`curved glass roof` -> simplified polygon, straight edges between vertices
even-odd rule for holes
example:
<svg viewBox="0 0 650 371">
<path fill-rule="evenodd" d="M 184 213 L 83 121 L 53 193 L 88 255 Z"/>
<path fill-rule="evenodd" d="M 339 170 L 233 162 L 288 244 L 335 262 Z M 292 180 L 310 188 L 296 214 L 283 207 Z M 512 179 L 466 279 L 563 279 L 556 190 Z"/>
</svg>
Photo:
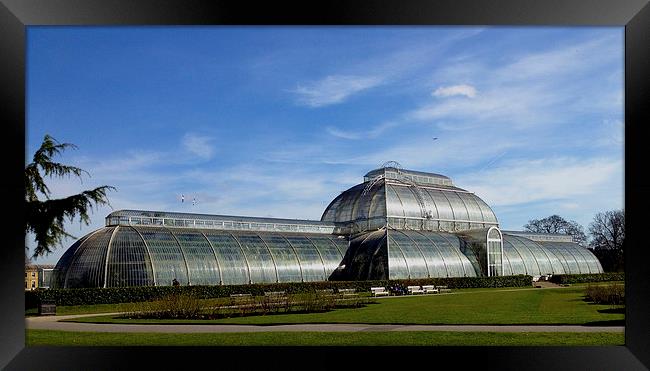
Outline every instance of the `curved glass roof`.
<svg viewBox="0 0 650 371">
<path fill-rule="evenodd" d="M 498 221 L 492 209 L 481 199 L 472 193 L 457 187 L 421 185 L 402 180 L 382 178 L 376 181 L 371 181 L 357 185 L 340 194 L 328 206 L 323 214 L 321 220 L 339 225 L 346 224 L 350 225 L 348 233 L 387 227 L 394 229 L 412 229 L 430 231 L 445 231 L 449 232 L 498 226 Z"/>
<path fill-rule="evenodd" d="M 438 277 L 477 277 L 475 266 L 461 251 L 461 240 L 455 235 L 449 233 L 382 229 L 378 231 L 370 232 L 359 235 L 350 241 L 350 246 L 342 262 L 342 269 L 338 270 L 333 277 L 339 280 L 369 280 L 408 279 Z"/>
<path fill-rule="evenodd" d="M 461 241 L 458 236 L 449 233 L 412 231 L 389 230 L 388 237 L 389 269 L 391 279 L 425 278 L 436 277 L 474 277 L 478 274 L 469 259 L 460 251 Z"/>
<path fill-rule="evenodd" d="M 570 274 L 603 273 L 602 267 L 596 257 L 588 250 L 572 242 L 550 242 L 534 241 L 525 237 L 513 235 L 503 232 L 503 275 L 525 274 L 529 275 Z"/>
<path fill-rule="evenodd" d="M 175 278 L 183 285 L 204 285 L 325 281 L 338 266 L 348 246 L 347 239 L 332 235 L 308 233 L 241 231 L 224 231 L 208 229 L 174 228 L 145 226 L 107 226 L 83 237 L 67 250 L 54 269 L 53 287 L 64 288 L 87 287 L 169 286 Z"/>
</svg>

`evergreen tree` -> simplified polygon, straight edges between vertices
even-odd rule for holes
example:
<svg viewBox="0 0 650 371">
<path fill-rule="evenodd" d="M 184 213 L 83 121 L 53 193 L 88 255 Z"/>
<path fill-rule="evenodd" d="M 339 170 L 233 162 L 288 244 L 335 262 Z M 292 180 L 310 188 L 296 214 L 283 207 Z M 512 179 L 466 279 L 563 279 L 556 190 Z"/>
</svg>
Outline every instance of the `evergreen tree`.
<svg viewBox="0 0 650 371">
<path fill-rule="evenodd" d="M 65 231 L 63 223 L 67 219 L 71 221 L 77 216 L 87 225 L 91 222 L 87 212 L 94 205 L 110 205 L 106 195 L 107 190 L 115 190 L 114 187 L 105 185 L 64 198 L 58 199 L 50 199 L 51 193 L 44 180 L 43 176 L 50 177 L 60 177 L 74 175 L 81 178 L 82 173 L 90 174 L 84 170 L 73 166 L 68 166 L 52 161 L 52 157 L 60 154 L 67 148 L 78 148 L 74 145 L 69 143 L 60 143 L 50 136 L 46 134 L 40 147 L 34 154 L 32 162 L 25 167 L 26 206 L 26 216 L 25 231 L 34 234 L 37 245 L 32 256 L 34 258 L 51 253 L 57 243 L 62 245 L 64 237 L 76 238 Z M 46 200 L 39 200 L 38 193 L 44 196 Z"/>
</svg>

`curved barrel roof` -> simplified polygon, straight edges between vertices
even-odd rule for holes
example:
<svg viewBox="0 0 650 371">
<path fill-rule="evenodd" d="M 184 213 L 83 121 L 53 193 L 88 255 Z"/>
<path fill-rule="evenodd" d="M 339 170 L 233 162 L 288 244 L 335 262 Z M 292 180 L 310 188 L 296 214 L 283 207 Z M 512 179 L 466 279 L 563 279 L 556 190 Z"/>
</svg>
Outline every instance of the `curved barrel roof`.
<svg viewBox="0 0 650 371">
<path fill-rule="evenodd" d="M 325 281 L 339 264 L 347 248 L 347 239 L 330 234 L 250 231 L 226 231 L 207 229 L 155 227 L 147 226 L 113 226 L 99 229 L 83 237 L 67 250 L 55 267 L 52 286 L 56 288 L 143 286 L 169 286 L 175 278 L 183 285 L 204 285 Z"/>
</svg>

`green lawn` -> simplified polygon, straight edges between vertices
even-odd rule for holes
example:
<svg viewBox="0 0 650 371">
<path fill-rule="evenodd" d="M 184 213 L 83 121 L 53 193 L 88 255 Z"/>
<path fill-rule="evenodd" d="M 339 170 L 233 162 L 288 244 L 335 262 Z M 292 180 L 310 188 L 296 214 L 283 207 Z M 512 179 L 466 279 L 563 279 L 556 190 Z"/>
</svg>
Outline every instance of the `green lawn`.
<svg viewBox="0 0 650 371">
<path fill-rule="evenodd" d="M 473 333 L 451 332 L 290 332 L 180 334 L 150 333 L 110 333 L 72 332 L 41 330 L 26 330 L 26 346 L 201 346 L 361 346 L 503 346 L 520 345 L 535 346 L 556 345 L 563 346 L 612 345 L 624 345 L 624 334 L 620 333 L 491 333 L 479 332 Z"/>
<path fill-rule="evenodd" d="M 580 286 L 565 288 L 527 290 L 523 289 L 503 290 L 487 289 L 459 290 L 451 294 L 383 298 L 377 300 L 378 304 L 371 304 L 366 307 L 354 309 L 341 309 L 323 313 L 297 314 L 285 314 L 222 319 L 218 320 L 136 320 L 113 318 L 106 316 L 87 317 L 74 320 L 81 322 L 148 323 L 204 323 L 235 324 L 279 324 L 302 323 L 358 323 L 381 324 L 573 324 L 624 325 L 624 310 L 607 305 L 599 305 L 588 303 L 583 300 L 584 288 Z"/>
<path fill-rule="evenodd" d="M 121 303 L 117 304 L 101 304 L 87 305 L 65 306 L 57 306 L 57 315 L 66 315 L 102 313 L 108 313 L 124 311 L 129 305 L 129 303 Z M 230 298 L 215 298 L 213 299 L 206 299 L 201 301 L 207 304 L 211 304 L 229 302 Z M 454 292 L 463 293 L 481 291 L 493 291 L 496 289 L 476 288 L 464 289 L 454 290 Z M 38 313 L 37 308 L 32 308 L 25 311 L 26 316 L 34 316 Z M 520 287 L 516 288 L 508 288 L 504 290 L 514 290 L 529 289 L 527 288 Z M 361 293 L 360 296 L 370 296 L 370 293 Z"/>
</svg>

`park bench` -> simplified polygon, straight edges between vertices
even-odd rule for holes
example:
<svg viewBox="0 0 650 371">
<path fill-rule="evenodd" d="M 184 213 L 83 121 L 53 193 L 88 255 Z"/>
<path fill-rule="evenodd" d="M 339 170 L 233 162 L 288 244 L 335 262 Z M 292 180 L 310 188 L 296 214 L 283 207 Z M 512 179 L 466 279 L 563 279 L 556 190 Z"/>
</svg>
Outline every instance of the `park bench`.
<svg viewBox="0 0 650 371">
<path fill-rule="evenodd" d="M 320 289 L 322 290 L 318 290 L 318 292 L 326 296 L 332 296 L 336 293 L 334 293 L 334 289 Z"/>
<path fill-rule="evenodd" d="M 542 276 L 537 275 L 535 276 L 533 276 L 532 281 L 534 282 L 538 282 L 541 277 Z"/>
<path fill-rule="evenodd" d="M 274 292 L 264 292 L 264 295 L 267 296 L 283 296 L 287 293 L 284 291 L 276 291 Z"/>
<path fill-rule="evenodd" d="M 351 289 L 347 289 L 343 288 L 345 289 L 338 289 L 339 294 L 341 294 L 344 296 L 356 296 L 356 289 L 352 288 Z"/>
<path fill-rule="evenodd" d="M 409 294 L 423 294 L 424 292 L 424 290 L 422 290 L 421 286 L 408 286 L 407 289 Z"/>
<path fill-rule="evenodd" d="M 389 294 L 389 292 L 383 287 L 371 287 L 371 291 L 373 295 L 373 296 L 377 297 L 378 296 L 388 296 Z"/>
<path fill-rule="evenodd" d="M 436 287 L 440 293 L 445 292 L 451 292 L 451 289 L 447 288 L 449 287 L 445 285 L 446 286 L 436 286 Z"/>
<path fill-rule="evenodd" d="M 425 294 L 432 294 L 439 293 L 439 290 L 433 285 L 424 285 L 426 286 L 422 286 L 422 290 L 423 290 Z"/>
<path fill-rule="evenodd" d="M 56 304 L 52 301 L 43 301 L 39 303 L 38 308 L 38 314 L 42 316 L 49 315 L 56 315 Z"/>
<path fill-rule="evenodd" d="M 249 293 L 242 293 L 238 294 L 231 294 L 230 297 L 233 298 L 242 298 L 249 297 L 253 296 Z"/>
</svg>

